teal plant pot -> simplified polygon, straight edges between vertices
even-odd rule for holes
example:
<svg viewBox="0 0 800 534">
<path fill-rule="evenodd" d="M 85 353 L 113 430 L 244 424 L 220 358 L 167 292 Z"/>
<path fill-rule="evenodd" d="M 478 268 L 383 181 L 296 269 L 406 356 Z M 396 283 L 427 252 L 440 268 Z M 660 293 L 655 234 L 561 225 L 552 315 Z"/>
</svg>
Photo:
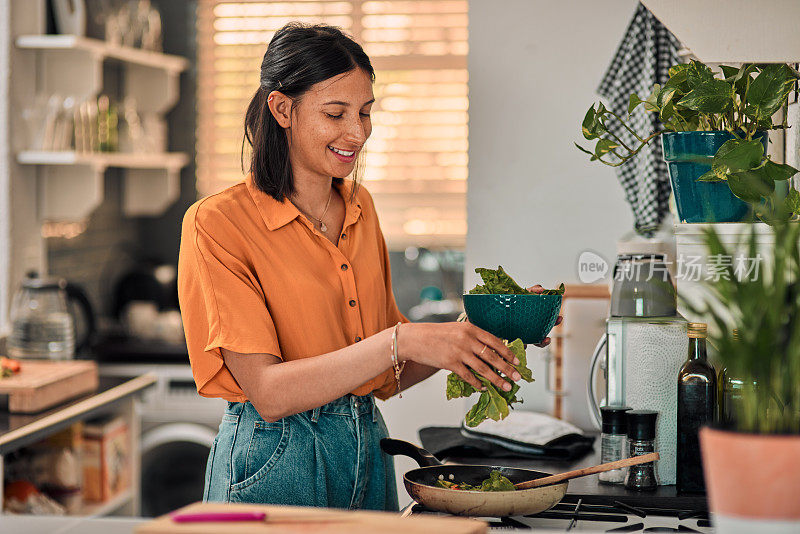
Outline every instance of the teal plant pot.
<svg viewBox="0 0 800 534">
<path fill-rule="evenodd" d="M 526 344 L 541 343 L 554 326 L 561 307 L 562 295 L 545 295 L 529 294 L 525 295 L 507 294 L 464 294 L 463 299 L 465 311 L 470 322 L 496 336 L 509 341 L 519 338 Z"/>
<path fill-rule="evenodd" d="M 697 182 L 698 178 L 711 169 L 711 162 L 718 149 L 727 141 L 734 138 L 730 133 L 723 131 L 701 131 L 699 132 L 666 132 L 662 134 L 663 155 L 667 164 L 672 188 L 680 221 L 689 223 L 738 222 L 753 220 L 752 207 L 732 194 L 726 182 Z M 755 137 L 762 141 L 766 154 L 768 139 L 768 132 L 762 132 Z"/>
</svg>

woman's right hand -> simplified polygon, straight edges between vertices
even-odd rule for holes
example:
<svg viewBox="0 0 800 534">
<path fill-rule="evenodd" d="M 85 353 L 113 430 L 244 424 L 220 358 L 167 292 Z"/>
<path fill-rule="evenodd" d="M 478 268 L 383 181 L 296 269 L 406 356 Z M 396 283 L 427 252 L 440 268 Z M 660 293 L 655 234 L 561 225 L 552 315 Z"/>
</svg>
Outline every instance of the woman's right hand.
<svg viewBox="0 0 800 534">
<path fill-rule="evenodd" d="M 423 365 L 452 371 L 479 391 L 485 388 L 470 370 L 470 368 L 499 388 L 506 391 L 511 390 L 511 384 L 491 368 L 496 369 L 515 381 L 521 378 L 519 374 L 511 364 L 519 363 L 515 355 L 499 338 L 468 322 L 449 322 L 447 323 L 404 323 L 399 327 L 397 344 L 398 358 L 402 361 L 411 360 Z"/>
</svg>

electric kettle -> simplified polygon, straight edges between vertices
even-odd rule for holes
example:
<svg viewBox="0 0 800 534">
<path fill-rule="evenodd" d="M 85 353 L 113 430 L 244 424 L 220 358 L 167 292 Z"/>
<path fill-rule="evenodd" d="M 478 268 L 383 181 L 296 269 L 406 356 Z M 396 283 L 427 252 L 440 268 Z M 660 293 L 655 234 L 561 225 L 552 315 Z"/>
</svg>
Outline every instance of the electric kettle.
<svg viewBox="0 0 800 534">
<path fill-rule="evenodd" d="M 63 360 L 73 358 L 76 351 L 84 347 L 88 342 L 95 329 L 93 312 L 87 296 L 81 288 L 62 279 L 53 279 L 39 278 L 36 272 L 31 272 L 26 276 L 14 297 L 11 309 L 11 332 L 7 341 L 7 350 L 10 357 L 17 358 L 26 358 Z M 78 338 L 76 330 L 77 323 L 81 323 L 83 334 Z M 82 315 L 76 322 L 78 312 Z"/>
</svg>

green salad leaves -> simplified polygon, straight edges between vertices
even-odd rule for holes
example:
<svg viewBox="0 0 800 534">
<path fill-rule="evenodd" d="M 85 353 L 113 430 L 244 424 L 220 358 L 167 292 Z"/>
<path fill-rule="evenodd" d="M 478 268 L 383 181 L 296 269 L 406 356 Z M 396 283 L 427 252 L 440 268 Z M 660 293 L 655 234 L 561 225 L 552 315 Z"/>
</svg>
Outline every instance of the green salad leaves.
<svg viewBox="0 0 800 534">
<path fill-rule="evenodd" d="M 532 294 L 528 290 L 520 286 L 503 270 L 502 266 L 498 266 L 497 270 L 485 268 L 476 268 L 474 271 L 480 275 L 484 283 L 483 286 L 479 284 L 467 293 L 472 294 Z M 565 288 L 563 283 L 556 289 L 550 289 L 544 290 L 541 294 L 545 295 L 554 294 L 564 294 Z"/>
<path fill-rule="evenodd" d="M 513 385 L 510 391 L 499 389 L 486 379 L 472 371 L 485 388 L 480 394 L 478 401 L 465 416 L 465 422 L 468 427 L 474 427 L 488 418 L 496 421 L 501 420 L 508 416 L 512 404 L 523 402 L 515 396 L 520 386 L 512 381 L 508 381 Z M 477 390 L 454 373 L 450 373 L 447 378 L 446 396 L 448 400 L 461 397 L 468 397 L 479 391 Z M 512 365 L 520 374 L 523 380 L 530 382 L 534 381 L 531 370 L 527 367 L 526 354 L 523 342 L 518 338 L 511 342 L 506 344 L 520 361 L 517 365 Z"/>
<path fill-rule="evenodd" d="M 487 419 L 498 421 L 507 417 L 513 404 L 523 402 L 515 396 L 520 386 L 509 380 L 512 386 L 510 392 L 499 389 L 486 379 L 472 371 L 485 388 L 480 394 L 478 401 L 465 416 L 465 422 L 468 427 L 474 427 Z M 481 276 L 484 285 L 478 284 L 468 294 L 532 294 L 528 290 L 520 286 L 503 270 L 501 265 L 496 270 L 485 268 L 476 268 L 475 272 Z M 446 396 L 448 400 L 461 397 L 467 397 L 479 392 L 455 373 L 449 373 L 447 380 Z M 516 339 L 511 342 L 504 341 L 521 363 L 514 366 L 524 381 L 533 382 L 532 371 L 527 367 L 525 347 L 521 339 Z M 542 295 L 559 294 L 563 295 L 565 288 L 563 283 L 556 289 L 543 290 Z"/>
<path fill-rule="evenodd" d="M 507 477 L 503 476 L 499 470 L 491 470 L 489 478 L 483 480 L 481 484 L 474 486 L 463 482 L 457 483 L 440 478 L 436 482 L 436 486 L 449 489 L 469 491 L 516 491 L 516 487 Z"/>
</svg>

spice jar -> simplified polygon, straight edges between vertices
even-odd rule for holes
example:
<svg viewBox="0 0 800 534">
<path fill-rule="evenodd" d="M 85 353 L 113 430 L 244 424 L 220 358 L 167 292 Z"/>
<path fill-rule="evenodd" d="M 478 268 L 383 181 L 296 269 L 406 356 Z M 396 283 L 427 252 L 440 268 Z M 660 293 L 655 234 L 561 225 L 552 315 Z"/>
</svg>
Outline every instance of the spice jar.
<svg viewBox="0 0 800 534">
<path fill-rule="evenodd" d="M 627 412 L 628 436 L 629 453 L 631 457 L 644 455 L 655 451 L 656 423 L 658 412 L 649 410 L 632 410 Z M 641 491 L 656 490 L 658 483 L 654 461 L 642 464 L 630 466 L 625 479 L 625 488 Z"/>
<path fill-rule="evenodd" d="M 602 419 L 601 446 L 601 464 L 620 460 L 627 457 L 627 419 L 626 412 L 632 408 L 623 406 L 605 406 L 600 408 Z M 625 468 L 599 473 L 598 478 L 601 483 L 616 484 L 623 484 L 625 477 Z"/>
</svg>

